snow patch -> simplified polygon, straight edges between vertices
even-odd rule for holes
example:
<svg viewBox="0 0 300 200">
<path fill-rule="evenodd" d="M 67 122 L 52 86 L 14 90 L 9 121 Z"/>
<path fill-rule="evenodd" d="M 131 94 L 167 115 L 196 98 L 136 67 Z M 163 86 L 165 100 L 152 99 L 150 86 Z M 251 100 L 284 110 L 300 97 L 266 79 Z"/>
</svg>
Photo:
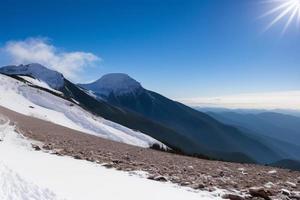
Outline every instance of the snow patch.
<svg viewBox="0 0 300 200">
<path fill-rule="evenodd" d="M 13 128 L 6 123 L 0 131 L 5 136 L 3 141 L 0 144 L 0 200 L 56 200 L 60 199 L 73 200 L 79 200 L 86 199 L 90 200 L 103 199 L 109 200 L 118 199 L 129 199 L 136 200 L 140 199 L 147 200 L 158 200 L 165 199 L 180 200 L 184 199 L 195 200 L 201 199 L 205 200 L 220 199 L 220 194 L 203 191 L 188 190 L 170 183 L 164 183 L 152 181 L 147 179 L 124 172 L 118 171 L 114 169 L 107 169 L 97 164 L 81 160 L 49 154 L 39 151 L 34 151 L 29 147 L 30 141 L 23 138 L 15 132 Z"/>
</svg>

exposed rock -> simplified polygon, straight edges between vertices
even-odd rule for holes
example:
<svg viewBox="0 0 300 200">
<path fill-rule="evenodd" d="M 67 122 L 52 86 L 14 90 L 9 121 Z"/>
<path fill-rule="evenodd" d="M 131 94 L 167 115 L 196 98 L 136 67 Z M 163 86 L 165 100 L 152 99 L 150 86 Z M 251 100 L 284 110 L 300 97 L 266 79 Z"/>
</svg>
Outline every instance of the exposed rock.
<svg viewBox="0 0 300 200">
<path fill-rule="evenodd" d="M 300 200 L 300 196 L 299 195 L 297 196 L 291 196 L 290 198 L 294 200 Z"/>
<path fill-rule="evenodd" d="M 162 176 L 157 176 L 159 177 L 155 177 L 156 182 L 157 181 L 166 182 L 168 181 L 166 177 Z"/>
<path fill-rule="evenodd" d="M 267 172 L 269 173 L 267 174 L 276 174 L 277 172 L 277 170 L 272 170 Z"/>
<path fill-rule="evenodd" d="M 32 144 L 32 148 L 36 151 L 40 151 L 41 150 L 40 146 L 36 145 L 37 144 Z"/>
<path fill-rule="evenodd" d="M 293 187 L 291 188 L 296 188 L 297 186 L 295 183 L 288 181 L 287 180 L 286 185 Z"/>
<path fill-rule="evenodd" d="M 74 156 L 75 159 L 79 159 L 82 160 L 83 158 L 81 155 L 77 154 L 75 155 Z"/>
<path fill-rule="evenodd" d="M 265 184 L 264 187 L 269 188 L 271 188 L 275 186 L 275 184 L 271 182 L 269 182 Z"/>
<path fill-rule="evenodd" d="M 205 185 L 201 183 L 197 184 L 194 184 L 193 183 L 192 188 L 197 190 L 200 189 L 204 189 L 205 187 Z"/>
<path fill-rule="evenodd" d="M 187 186 L 191 184 L 190 182 L 180 182 L 180 185 L 183 186 Z"/>
<path fill-rule="evenodd" d="M 290 200 L 290 198 L 288 196 L 281 194 L 280 194 L 275 197 L 271 199 L 278 200 Z"/>
<path fill-rule="evenodd" d="M 113 167 L 113 163 L 103 163 L 105 164 L 101 165 L 107 168 L 112 168 Z"/>
<path fill-rule="evenodd" d="M 223 199 L 238 200 L 244 200 L 246 199 L 238 195 L 232 194 L 226 194 L 222 196 Z"/>
<path fill-rule="evenodd" d="M 51 144 L 44 144 L 42 148 L 46 150 L 50 150 L 53 149 L 53 148 Z"/>
<path fill-rule="evenodd" d="M 291 193 L 290 197 L 291 199 L 300 200 L 300 192 L 294 191 L 292 192 Z"/>
<path fill-rule="evenodd" d="M 115 164 L 119 164 L 123 162 L 123 161 L 115 159 L 111 161 Z"/>
<path fill-rule="evenodd" d="M 271 200 L 270 196 L 273 194 L 269 191 L 264 189 L 265 188 L 259 187 L 253 187 L 249 189 L 249 192 L 251 196 L 256 197 L 260 197 L 265 199 L 266 200 Z"/>
<path fill-rule="evenodd" d="M 188 169 L 193 170 L 195 168 L 192 166 L 188 166 Z"/>
<path fill-rule="evenodd" d="M 60 156 L 61 156 L 65 155 L 60 151 L 54 151 L 52 154 Z"/>
<path fill-rule="evenodd" d="M 291 195 L 289 190 L 285 189 L 281 189 L 281 193 L 287 196 L 290 196 Z"/>
<path fill-rule="evenodd" d="M 168 181 L 166 177 L 159 175 L 157 176 L 149 176 L 148 179 L 162 182 L 167 182 Z"/>
<path fill-rule="evenodd" d="M 222 171 L 220 171 L 218 175 L 218 176 L 223 177 L 225 176 L 225 173 Z"/>
<path fill-rule="evenodd" d="M 91 162 L 95 162 L 95 159 L 92 157 L 87 157 L 86 160 Z"/>
<path fill-rule="evenodd" d="M 129 155 L 125 155 L 124 157 L 123 155 L 123 159 L 129 161 L 130 161 L 130 156 Z"/>
</svg>

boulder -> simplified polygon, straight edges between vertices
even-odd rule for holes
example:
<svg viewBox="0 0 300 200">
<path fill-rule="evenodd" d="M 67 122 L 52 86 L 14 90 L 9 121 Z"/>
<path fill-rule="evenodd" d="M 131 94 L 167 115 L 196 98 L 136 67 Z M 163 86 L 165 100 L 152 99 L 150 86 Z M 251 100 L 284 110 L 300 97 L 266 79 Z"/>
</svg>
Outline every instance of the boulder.
<svg viewBox="0 0 300 200">
<path fill-rule="evenodd" d="M 288 181 L 287 180 L 286 185 L 287 185 L 293 188 L 296 188 L 297 187 L 296 183 L 295 183 Z"/>
<path fill-rule="evenodd" d="M 199 184 L 194 184 L 192 187 L 192 188 L 197 190 L 200 189 L 204 189 L 205 187 L 206 186 L 202 183 L 197 183 Z"/>
<path fill-rule="evenodd" d="M 36 145 L 37 144 L 32 144 L 32 148 L 36 151 L 40 151 L 41 150 L 40 146 Z"/>
<path fill-rule="evenodd" d="M 279 195 L 275 195 L 277 196 L 272 199 L 276 200 L 289 200 L 291 199 L 287 196 L 282 194 L 277 194 Z"/>
<path fill-rule="evenodd" d="M 159 175 L 157 176 L 149 176 L 148 179 L 162 182 L 167 182 L 168 181 L 166 177 Z"/>
<path fill-rule="evenodd" d="M 275 170 L 272 170 L 268 171 L 268 174 L 276 174 L 278 172 Z"/>
<path fill-rule="evenodd" d="M 82 160 L 83 158 L 81 155 L 77 154 L 73 156 L 75 157 L 73 158 L 77 159 Z"/>
<path fill-rule="evenodd" d="M 119 164 L 124 162 L 123 161 L 116 159 L 115 159 L 111 161 L 115 164 Z"/>
<path fill-rule="evenodd" d="M 291 194 L 289 190 L 285 189 L 281 189 L 281 193 L 287 196 L 290 196 Z"/>
<path fill-rule="evenodd" d="M 236 200 L 244 200 L 246 199 L 238 195 L 234 194 L 226 194 L 222 196 L 223 199 Z"/>
<path fill-rule="evenodd" d="M 45 146 L 44 144 L 42 148 L 46 150 L 50 150 L 53 149 L 52 145 L 50 144 L 45 144 Z"/>
<path fill-rule="evenodd" d="M 183 186 L 188 186 L 192 183 L 185 181 L 187 182 L 180 182 L 180 185 Z"/>
<path fill-rule="evenodd" d="M 249 189 L 249 192 L 251 196 L 256 197 L 260 197 L 266 200 L 271 200 L 270 196 L 272 196 L 272 193 L 270 191 L 266 190 L 262 187 L 253 187 Z"/>
<path fill-rule="evenodd" d="M 103 166 L 107 168 L 111 168 L 115 165 L 112 163 L 105 163 L 101 166 Z"/>
<path fill-rule="evenodd" d="M 87 157 L 86 160 L 91 162 L 95 162 L 95 159 L 92 157 Z"/>
<path fill-rule="evenodd" d="M 192 166 L 188 166 L 189 171 L 190 170 L 193 170 L 195 168 Z"/>
<path fill-rule="evenodd" d="M 290 197 L 291 199 L 300 200 L 300 192 L 294 191 L 292 192 L 291 193 Z"/>
</svg>

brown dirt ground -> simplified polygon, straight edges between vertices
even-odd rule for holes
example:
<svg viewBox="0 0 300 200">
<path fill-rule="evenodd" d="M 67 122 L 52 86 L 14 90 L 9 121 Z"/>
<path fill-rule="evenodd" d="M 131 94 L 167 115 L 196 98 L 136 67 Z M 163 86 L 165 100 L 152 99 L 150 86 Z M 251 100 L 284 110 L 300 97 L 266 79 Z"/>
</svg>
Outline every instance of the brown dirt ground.
<svg viewBox="0 0 300 200">
<path fill-rule="evenodd" d="M 163 176 L 162 180 L 166 179 L 171 182 L 197 189 L 207 190 L 212 191 L 214 187 L 231 191 L 235 190 L 247 194 L 250 187 L 263 187 L 271 192 L 273 196 L 280 195 L 281 189 L 285 189 L 296 192 L 300 190 L 300 172 L 250 164 L 243 164 L 206 160 L 147 149 L 137 147 L 108 140 L 74 130 L 58 125 L 38 119 L 22 115 L 7 109 L 0 106 L 0 114 L 7 116 L 10 120 L 24 136 L 44 143 L 43 149 L 52 151 L 59 155 L 67 155 L 79 159 L 83 159 L 99 163 L 106 163 L 105 166 L 114 168 L 125 171 L 143 170 L 149 173 L 149 178 L 155 178 L 158 176 Z M 276 170 L 276 173 L 271 173 L 270 170 Z M 266 184 L 272 186 L 267 188 Z"/>
</svg>

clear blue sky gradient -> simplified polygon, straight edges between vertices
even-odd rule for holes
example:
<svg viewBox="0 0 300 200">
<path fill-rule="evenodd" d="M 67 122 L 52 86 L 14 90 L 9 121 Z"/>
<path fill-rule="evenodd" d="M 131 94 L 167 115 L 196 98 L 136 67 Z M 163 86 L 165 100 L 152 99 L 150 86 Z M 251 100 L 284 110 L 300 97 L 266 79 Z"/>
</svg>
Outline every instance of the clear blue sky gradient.
<svg viewBox="0 0 300 200">
<path fill-rule="evenodd" d="M 300 81 L 300 31 L 296 29 L 296 25 L 292 24 L 288 31 L 284 36 L 279 35 L 284 25 L 280 23 L 266 33 L 261 33 L 269 22 L 270 18 L 260 19 L 257 18 L 269 9 L 270 5 L 261 4 L 259 0 L 159 0 L 101 0 L 95 1 L 83 0 L 79 1 L 55 0 L 50 1 L 19 0 L 1 0 L 0 5 L 1 9 L 0 16 L 1 29 L 0 34 L 0 46 L 4 45 L 6 41 L 23 39 L 40 36 L 50 38 L 52 44 L 68 51 L 82 51 L 91 52 L 101 57 L 103 61 L 98 67 L 90 68 L 84 74 L 87 80 L 94 80 L 106 73 L 113 72 L 124 72 L 141 82 L 146 88 L 156 91 L 173 98 L 185 98 L 201 96 L 215 96 L 242 93 L 298 90 Z"/>
</svg>

